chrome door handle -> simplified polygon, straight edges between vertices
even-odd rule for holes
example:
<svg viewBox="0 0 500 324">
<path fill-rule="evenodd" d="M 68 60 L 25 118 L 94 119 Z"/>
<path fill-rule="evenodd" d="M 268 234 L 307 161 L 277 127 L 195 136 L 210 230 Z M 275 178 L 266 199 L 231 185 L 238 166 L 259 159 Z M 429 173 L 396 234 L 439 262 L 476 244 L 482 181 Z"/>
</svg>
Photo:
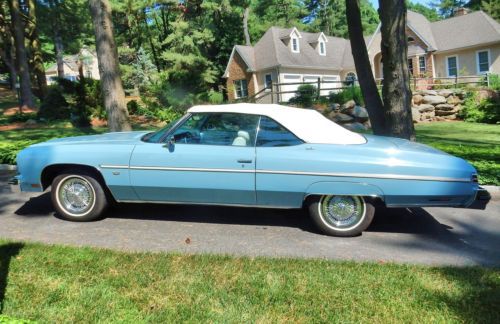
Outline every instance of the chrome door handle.
<svg viewBox="0 0 500 324">
<path fill-rule="evenodd" d="M 238 163 L 252 163 L 252 160 L 242 159 L 237 160 Z"/>
</svg>

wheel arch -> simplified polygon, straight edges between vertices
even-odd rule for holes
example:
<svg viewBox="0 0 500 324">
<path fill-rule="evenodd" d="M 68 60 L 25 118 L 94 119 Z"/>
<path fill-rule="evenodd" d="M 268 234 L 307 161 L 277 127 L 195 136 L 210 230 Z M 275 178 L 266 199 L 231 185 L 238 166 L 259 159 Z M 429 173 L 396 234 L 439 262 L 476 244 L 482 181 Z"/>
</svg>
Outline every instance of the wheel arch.
<svg viewBox="0 0 500 324">
<path fill-rule="evenodd" d="M 42 170 L 41 175 L 41 182 L 43 190 L 46 190 L 52 183 L 55 178 L 56 177 L 64 172 L 77 170 L 86 172 L 95 176 L 97 181 L 102 185 L 105 191 L 108 196 L 114 199 L 113 195 L 108 187 L 104 178 L 101 172 L 96 167 L 88 165 L 81 164 L 67 163 L 63 163 L 59 164 L 52 164 L 47 166 Z"/>
<path fill-rule="evenodd" d="M 372 184 L 355 182 L 341 181 L 325 181 L 313 183 L 309 186 L 306 191 L 303 198 L 303 205 L 305 205 L 310 198 L 319 196 L 330 195 L 355 196 L 361 196 L 373 203 L 385 205 L 385 195 L 381 188 Z"/>
</svg>

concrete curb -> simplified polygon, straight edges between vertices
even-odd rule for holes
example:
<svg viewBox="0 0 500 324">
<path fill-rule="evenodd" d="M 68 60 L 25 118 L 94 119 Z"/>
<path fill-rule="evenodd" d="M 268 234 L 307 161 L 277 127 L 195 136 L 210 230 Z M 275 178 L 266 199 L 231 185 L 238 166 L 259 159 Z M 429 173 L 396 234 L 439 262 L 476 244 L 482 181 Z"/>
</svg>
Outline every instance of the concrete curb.
<svg viewBox="0 0 500 324">
<path fill-rule="evenodd" d="M 17 170 L 17 166 L 15 165 L 4 164 L 0 164 L 0 171 L 15 171 Z"/>
</svg>

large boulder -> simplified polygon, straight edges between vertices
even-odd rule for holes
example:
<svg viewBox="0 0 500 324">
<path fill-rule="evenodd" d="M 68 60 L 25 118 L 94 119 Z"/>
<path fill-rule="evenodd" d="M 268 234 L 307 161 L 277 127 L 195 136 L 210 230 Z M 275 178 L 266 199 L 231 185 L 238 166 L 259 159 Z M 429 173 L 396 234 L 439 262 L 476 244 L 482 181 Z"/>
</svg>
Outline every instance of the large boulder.
<svg viewBox="0 0 500 324">
<path fill-rule="evenodd" d="M 342 124 L 347 123 L 354 121 L 354 118 L 351 116 L 343 113 L 339 113 L 332 116 L 332 120 L 335 122 L 340 123 Z"/>
<path fill-rule="evenodd" d="M 436 95 L 425 95 L 424 98 L 423 102 L 426 104 L 430 104 L 435 105 L 439 104 L 446 103 L 446 98 L 442 96 Z"/>
<path fill-rule="evenodd" d="M 363 122 L 367 120 L 369 118 L 367 110 L 363 107 L 356 105 L 353 110 L 351 115 L 355 117 L 357 121 Z"/>
<path fill-rule="evenodd" d="M 435 109 L 435 107 L 433 105 L 429 104 L 422 104 L 417 107 L 419 111 L 419 112 L 423 113 L 424 112 L 434 111 Z"/>
<path fill-rule="evenodd" d="M 366 131 L 367 129 L 365 125 L 361 123 L 357 122 L 353 122 L 355 123 L 348 123 L 341 125 L 344 127 L 352 131 L 358 132 L 362 131 Z"/>
<path fill-rule="evenodd" d="M 435 108 L 436 110 L 445 111 L 450 111 L 454 110 L 455 106 L 451 104 L 439 104 L 438 105 L 437 104 Z"/>
<path fill-rule="evenodd" d="M 438 95 L 442 96 L 446 98 L 453 94 L 454 92 L 453 90 L 447 89 L 443 89 L 438 92 Z"/>
<path fill-rule="evenodd" d="M 341 113 L 347 114 L 351 114 L 352 112 L 352 111 L 356 105 L 355 101 L 354 100 L 350 100 L 345 103 L 341 105 L 340 110 Z"/>
<path fill-rule="evenodd" d="M 449 96 L 447 99 L 447 103 L 452 105 L 456 105 L 461 103 L 464 101 L 457 96 L 453 95 L 454 96 Z"/>
<path fill-rule="evenodd" d="M 420 93 L 421 94 L 424 96 L 430 95 L 428 96 L 434 96 L 438 95 L 437 91 L 433 90 L 421 90 Z"/>
<path fill-rule="evenodd" d="M 442 117 L 456 114 L 456 111 L 452 110 L 447 110 L 449 111 L 443 110 L 436 110 L 435 113 L 436 116 L 440 116 Z"/>
<path fill-rule="evenodd" d="M 333 103 L 329 105 L 327 109 L 327 112 L 338 112 L 340 109 L 340 104 L 336 103 Z"/>
<path fill-rule="evenodd" d="M 449 114 L 451 115 L 446 115 L 441 117 L 444 118 L 446 120 L 453 120 L 457 119 L 457 115 L 455 114 Z"/>
<path fill-rule="evenodd" d="M 419 94 L 417 94 L 413 96 L 413 103 L 416 105 L 420 105 L 423 101 L 423 96 Z"/>
<path fill-rule="evenodd" d="M 417 123 L 421 121 L 421 113 L 419 111 L 418 107 L 413 107 L 411 108 L 412 114 L 412 119 L 414 123 Z"/>
<path fill-rule="evenodd" d="M 429 111 L 422 113 L 420 118 L 421 118 L 422 121 L 431 121 L 435 119 L 435 111 Z"/>
</svg>

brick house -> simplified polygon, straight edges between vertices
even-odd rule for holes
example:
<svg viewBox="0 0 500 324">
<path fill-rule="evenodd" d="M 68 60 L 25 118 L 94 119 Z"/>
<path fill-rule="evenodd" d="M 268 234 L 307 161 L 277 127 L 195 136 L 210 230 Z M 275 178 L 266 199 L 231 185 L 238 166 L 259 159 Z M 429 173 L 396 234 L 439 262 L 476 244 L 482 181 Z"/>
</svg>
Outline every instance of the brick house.
<svg viewBox="0 0 500 324">
<path fill-rule="evenodd" d="M 228 98 L 231 101 L 264 92 L 272 84 L 282 84 L 275 91 L 288 93 L 276 94 L 272 101 L 288 101 L 299 85 L 286 83 L 319 82 L 322 88 L 340 87 L 340 83 L 327 83 L 331 81 L 344 81 L 356 76 L 354 64 L 349 40 L 325 35 L 324 33 L 307 33 L 294 28 L 286 28 L 271 27 L 254 46 L 234 46 L 225 71 Z M 478 75 L 490 72 L 500 74 L 500 24 L 481 11 L 470 13 L 462 10 L 455 17 L 435 22 L 428 21 L 423 15 L 408 10 L 406 32 L 408 39 L 408 64 L 413 76 L 433 78 Z M 376 79 L 382 78 L 382 68 L 380 44 L 381 38 L 379 27 L 373 35 L 365 38 L 373 73 Z M 272 100 L 268 94 L 265 101 Z M 330 90 L 320 93 L 325 96 Z"/>
</svg>

